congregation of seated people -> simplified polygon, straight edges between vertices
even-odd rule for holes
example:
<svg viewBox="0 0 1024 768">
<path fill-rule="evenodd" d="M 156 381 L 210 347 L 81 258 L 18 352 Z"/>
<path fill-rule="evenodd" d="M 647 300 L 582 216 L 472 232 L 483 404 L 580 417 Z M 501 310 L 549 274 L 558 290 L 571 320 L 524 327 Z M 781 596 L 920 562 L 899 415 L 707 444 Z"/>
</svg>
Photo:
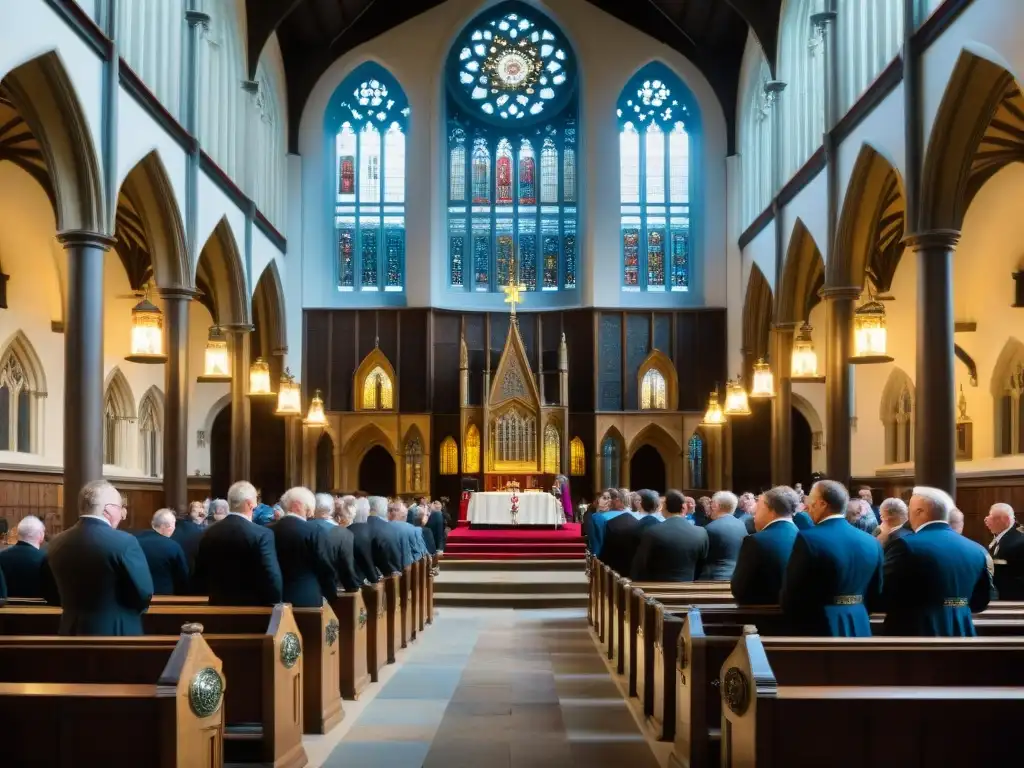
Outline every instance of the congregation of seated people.
<svg viewBox="0 0 1024 768">
<path fill-rule="evenodd" d="M 724 491 L 697 500 L 671 489 L 663 497 L 652 491 L 608 488 L 583 515 L 589 554 L 632 582 L 728 581 L 733 601 L 740 606 L 780 606 L 790 631 L 795 635 L 860 637 L 872 635 L 871 613 L 884 614 L 884 622 L 874 630 L 888 635 L 951 637 L 976 635 L 971 615 L 983 611 L 992 600 L 1024 601 L 1024 528 L 1017 527 L 1013 508 L 1000 502 L 992 506 L 984 523 L 993 537 L 987 548 L 963 536 L 964 516 L 947 493 L 935 488 L 915 487 L 908 501 L 889 497 L 876 507 L 869 488 L 860 488 L 854 498 L 841 483 L 825 479 L 815 482 L 806 496 L 799 487 L 777 486 L 757 495 Z"/>
<path fill-rule="evenodd" d="M 64 635 L 142 635 L 142 617 L 154 595 L 207 595 L 212 606 L 271 606 L 285 601 L 297 608 L 315 608 L 341 591 L 354 591 L 443 551 L 448 528 L 441 503 L 420 499 L 409 509 L 401 499 L 347 495 L 338 497 L 297 486 L 287 491 L 274 508 L 261 504 L 255 486 L 242 480 L 230 486 L 226 498 L 191 503 L 187 517 L 179 520 L 171 509 L 160 509 L 153 515 L 150 529 L 134 533 L 117 530 L 128 515 L 120 492 L 106 480 L 87 483 L 78 496 L 79 522 L 46 543 L 45 524 L 31 514 L 21 519 L 16 528 L 17 542 L 0 550 L 0 605 L 9 598 L 41 599 L 62 609 L 60 633 Z"/>
</svg>

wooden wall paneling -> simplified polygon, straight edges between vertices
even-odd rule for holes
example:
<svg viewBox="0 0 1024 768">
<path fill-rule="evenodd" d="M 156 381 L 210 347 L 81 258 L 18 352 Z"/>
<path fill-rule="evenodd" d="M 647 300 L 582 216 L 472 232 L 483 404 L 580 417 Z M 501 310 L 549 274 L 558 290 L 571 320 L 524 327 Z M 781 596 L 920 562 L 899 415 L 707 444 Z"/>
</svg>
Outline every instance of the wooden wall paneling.
<svg viewBox="0 0 1024 768">
<path fill-rule="evenodd" d="M 329 369 L 330 362 L 329 335 L 329 326 L 332 321 L 334 313 L 307 309 L 304 313 L 305 341 L 305 349 L 302 378 L 304 401 L 308 401 L 316 389 L 320 389 L 326 394 L 330 378 Z"/>
<path fill-rule="evenodd" d="M 434 365 L 434 388 L 431 408 L 435 413 L 458 414 L 460 405 L 459 396 L 459 377 L 461 317 L 458 313 L 448 312 L 436 312 L 433 317 L 434 329 L 433 357 Z"/>
<path fill-rule="evenodd" d="M 433 500 L 439 500 L 443 495 L 449 498 L 448 509 L 457 513 L 461 489 L 461 478 L 463 437 L 460 433 L 461 415 L 457 414 L 434 414 L 431 419 L 432 445 L 432 467 L 431 490 Z M 453 475 L 440 475 L 440 444 L 448 436 L 454 437 L 459 449 L 457 472 Z"/>
<path fill-rule="evenodd" d="M 333 318 L 329 352 L 329 390 L 325 390 L 324 394 L 330 393 L 330 398 L 326 401 L 328 410 L 337 411 L 351 411 L 354 403 L 353 390 L 355 372 L 363 357 L 359 352 L 357 337 L 359 327 L 365 324 L 365 320 L 354 312 L 346 311 L 333 313 Z"/>
<path fill-rule="evenodd" d="M 640 366 L 647 357 L 650 351 L 652 317 L 650 313 L 628 313 L 625 318 L 626 329 L 624 390 L 625 394 L 625 403 L 624 410 L 639 410 L 639 396 L 637 378 Z"/>
<path fill-rule="evenodd" d="M 508 331 L 510 319 L 509 315 L 505 313 L 488 313 L 489 321 L 490 367 L 492 372 L 496 370 L 501 354 L 503 350 Z"/>
<path fill-rule="evenodd" d="M 621 411 L 624 401 L 623 377 L 625 370 L 624 341 L 624 328 L 622 312 L 602 312 L 599 317 L 598 360 L 599 394 L 595 410 L 604 411 Z"/>
<path fill-rule="evenodd" d="M 672 327 L 672 315 L 665 313 L 655 313 L 653 320 L 653 348 L 657 349 L 670 357 L 674 359 L 674 350 L 671 343 Z"/>
<path fill-rule="evenodd" d="M 576 310 L 563 313 L 562 317 L 567 346 L 569 373 L 569 407 L 576 412 L 593 412 L 598 379 L 594 356 L 595 340 L 594 330 L 596 313 L 586 310 Z"/>
<path fill-rule="evenodd" d="M 360 361 L 375 348 L 375 344 L 378 337 L 377 320 L 378 313 L 377 310 L 358 310 L 358 357 Z"/>
<path fill-rule="evenodd" d="M 400 376 L 400 369 L 398 335 L 398 328 L 400 312 L 396 310 L 382 309 L 377 312 L 377 331 L 380 349 L 396 369 L 396 373 Z"/>
<path fill-rule="evenodd" d="M 569 441 L 578 436 L 583 443 L 585 451 L 585 474 L 580 476 L 570 476 L 570 485 L 574 504 L 579 504 L 582 498 L 592 502 L 597 481 L 593 474 L 595 464 L 594 459 L 596 447 L 594 441 L 594 417 L 592 413 L 569 413 Z"/>
</svg>

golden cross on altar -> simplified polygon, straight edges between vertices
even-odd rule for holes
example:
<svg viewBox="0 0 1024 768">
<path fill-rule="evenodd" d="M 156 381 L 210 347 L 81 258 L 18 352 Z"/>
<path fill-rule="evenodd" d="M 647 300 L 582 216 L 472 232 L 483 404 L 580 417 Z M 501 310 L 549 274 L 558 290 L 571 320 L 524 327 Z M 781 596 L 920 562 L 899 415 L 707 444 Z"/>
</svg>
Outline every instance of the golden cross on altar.
<svg viewBox="0 0 1024 768">
<path fill-rule="evenodd" d="M 518 281 L 518 274 L 514 257 L 510 261 L 509 270 L 510 282 L 502 289 L 506 295 L 504 302 L 511 304 L 511 314 L 514 318 L 516 314 L 516 305 L 521 302 L 520 293 L 526 290 L 526 286 Z"/>
</svg>

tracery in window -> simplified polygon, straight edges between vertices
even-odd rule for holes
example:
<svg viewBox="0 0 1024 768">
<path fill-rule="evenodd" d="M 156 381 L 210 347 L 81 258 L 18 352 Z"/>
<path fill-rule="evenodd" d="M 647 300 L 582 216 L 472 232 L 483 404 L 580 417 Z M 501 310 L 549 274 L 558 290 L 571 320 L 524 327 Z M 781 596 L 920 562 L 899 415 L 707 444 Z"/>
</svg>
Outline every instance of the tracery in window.
<svg viewBox="0 0 1024 768">
<path fill-rule="evenodd" d="M 336 185 L 334 199 L 334 214 L 338 268 L 338 289 L 344 291 L 403 291 L 406 250 L 405 227 L 406 135 L 410 110 L 405 95 L 397 81 L 380 65 L 369 61 L 354 70 L 337 89 L 328 110 L 327 130 L 334 137 Z M 457 191 L 458 179 L 452 178 L 452 192 Z"/>
<path fill-rule="evenodd" d="M 1011 455 L 1024 453 L 1024 391 L 1024 344 L 1011 337 L 1002 351 L 992 377 L 992 392 L 995 402 L 995 447 L 997 455 Z"/>
<path fill-rule="evenodd" d="M 364 380 L 363 389 L 363 410 L 393 410 L 393 386 L 390 378 L 384 370 L 378 366 L 373 369 Z"/>
<path fill-rule="evenodd" d="M 581 476 L 586 474 L 585 448 L 582 440 L 578 436 L 573 438 L 570 444 L 570 474 L 574 476 Z"/>
<path fill-rule="evenodd" d="M 512 279 L 509 268 L 513 255 L 519 267 L 519 278 L 528 291 L 554 291 L 575 288 L 577 271 L 576 144 L 577 97 L 575 56 L 561 31 L 535 8 L 520 2 L 504 2 L 481 13 L 463 30 L 451 49 L 447 63 L 449 285 L 455 289 L 485 292 L 498 291 Z M 469 178 L 471 187 L 468 201 L 461 179 Z"/>
<path fill-rule="evenodd" d="M 0 451 L 11 451 L 25 453 L 42 453 L 41 424 L 45 394 L 45 384 L 40 363 L 28 339 L 19 331 L 13 337 L 0 357 Z"/>
<path fill-rule="evenodd" d="M 773 94 L 765 90 L 772 78 L 770 69 L 756 38 L 751 31 L 748 36 L 742 67 L 743 94 L 740 105 L 739 125 L 740 159 L 742 182 L 742 228 L 748 227 L 768 206 L 774 193 L 772 186 L 774 178 L 773 122 L 772 111 L 779 108 Z M 784 90 L 781 98 L 786 98 Z"/>
<path fill-rule="evenodd" d="M 707 487 L 705 471 L 705 442 L 703 436 L 696 431 L 689 440 L 688 445 L 688 462 L 690 483 L 693 488 L 700 489 Z"/>
<path fill-rule="evenodd" d="M 111 375 L 105 392 L 104 401 L 103 464 L 129 469 L 133 463 L 130 459 L 131 453 L 131 444 L 136 421 L 135 402 L 128 383 L 120 369 L 115 368 Z"/>
<path fill-rule="evenodd" d="M 456 440 L 452 436 L 448 436 L 441 442 L 440 449 L 440 475 L 454 475 L 458 474 L 458 448 Z"/>
<path fill-rule="evenodd" d="M 490 424 L 490 447 L 489 456 L 493 457 L 495 470 L 504 465 L 537 465 L 537 428 L 536 419 L 528 413 L 524 413 L 516 407 L 512 407 L 495 418 Z"/>
<path fill-rule="evenodd" d="M 545 427 L 543 439 L 544 448 L 543 457 L 543 472 L 550 474 L 557 474 L 561 472 L 561 437 L 557 426 L 551 423 Z"/>
<path fill-rule="evenodd" d="M 782 134 L 780 141 L 783 157 L 783 181 L 788 180 L 810 157 L 822 143 L 824 130 L 824 68 L 825 52 L 821 29 L 812 22 L 813 16 L 824 11 L 824 0 L 786 0 L 781 13 L 779 59 L 779 79 L 788 84 L 781 98 L 781 111 Z M 853 3 L 859 7 L 863 2 Z"/>
<path fill-rule="evenodd" d="M 621 474 L 621 449 L 620 442 L 615 435 L 607 435 L 601 445 L 601 475 L 603 488 L 619 487 Z"/>
<path fill-rule="evenodd" d="M 667 386 L 665 378 L 659 370 L 652 367 L 643 375 L 641 382 L 640 410 L 667 409 Z"/>
<path fill-rule="evenodd" d="M 422 443 L 419 436 L 413 436 L 407 440 L 405 447 L 405 461 L 407 490 L 413 492 L 423 490 L 423 458 Z"/>
<path fill-rule="evenodd" d="M 480 472 L 480 434 L 478 429 L 475 424 L 470 424 L 467 429 L 464 443 L 463 470 L 466 474 L 474 474 Z"/>
<path fill-rule="evenodd" d="M 699 111 L 692 93 L 671 70 L 659 63 L 651 63 L 639 71 L 622 90 L 617 107 L 620 135 L 619 141 L 621 240 L 623 264 L 622 285 L 626 291 L 688 291 L 691 278 L 691 141 L 700 124 Z"/>
<path fill-rule="evenodd" d="M 163 446 L 162 441 L 164 402 L 162 394 L 157 388 L 153 387 L 145 393 L 140 403 L 138 420 L 140 448 L 140 467 L 144 475 L 151 477 L 158 477 L 162 475 Z"/>
<path fill-rule="evenodd" d="M 912 380 L 901 370 L 896 368 L 891 372 L 882 394 L 882 417 L 884 425 L 886 442 L 885 449 L 885 464 L 906 463 L 914 461 L 914 392 Z"/>
</svg>

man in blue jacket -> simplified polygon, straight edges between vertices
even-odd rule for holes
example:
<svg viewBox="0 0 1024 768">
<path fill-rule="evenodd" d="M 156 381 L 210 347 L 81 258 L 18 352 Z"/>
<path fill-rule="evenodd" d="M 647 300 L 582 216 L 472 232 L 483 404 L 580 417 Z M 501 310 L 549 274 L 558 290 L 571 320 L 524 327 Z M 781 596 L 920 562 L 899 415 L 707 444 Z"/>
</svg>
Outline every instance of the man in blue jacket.
<svg viewBox="0 0 1024 768">
<path fill-rule="evenodd" d="M 778 604 L 784 576 L 798 532 L 792 518 L 798 502 L 797 493 L 787 486 L 777 486 L 761 494 L 756 503 L 754 517 L 756 533 L 744 538 L 731 582 L 731 591 L 738 605 L 771 605 Z"/>
<path fill-rule="evenodd" d="M 116 488 L 104 480 L 87 482 L 78 495 L 79 521 L 54 539 L 48 547 L 42 569 L 43 591 L 48 603 L 63 606 L 59 631 L 60 635 L 119 636 L 143 635 L 141 615 L 148 607 L 153 594 L 153 582 L 144 554 L 135 536 L 115 530 L 126 514 L 121 496 Z"/>
<path fill-rule="evenodd" d="M 160 509 L 153 515 L 151 529 L 137 534 L 137 538 L 145 556 L 154 583 L 154 595 L 183 595 L 188 593 L 189 585 L 189 564 L 183 548 L 172 537 L 175 530 L 175 513 L 169 509 Z"/>
<path fill-rule="evenodd" d="M 791 633 L 800 635 L 851 637 L 872 636 L 868 612 L 879 606 L 883 580 L 883 553 L 881 545 L 871 535 L 852 526 L 846 519 L 849 496 L 845 486 L 833 480 L 820 480 L 812 488 L 806 507 L 816 526 L 798 533 L 787 568 L 780 597 L 781 606 L 789 621 Z"/>
<path fill-rule="evenodd" d="M 886 612 L 884 631 L 887 635 L 931 637 L 972 637 L 976 635 L 971 615 L 987 608 L 994 589 L 985 550 L 982 546 L 953 532 L 948 521 L 954 507 L 953 499 L 942 490 L 928 487 L 915 487 L 910 503 L 909 524 L 915 533 L 892 541 L 886 549 L 884 573 L 883 605 Z"/>
<path fill-rule="evenodd" d="M 628 501 L 620 489 L 610 488 L 601 495 L 609 498 L 610 511 L 596 513 L 590 517 L 590 528 L 587 532 L 588 542 L 588 547 L 592 555 L 599 558 L 601 557 L 607 525 L 609 521 L 627 512 L 626 505 Z"/>
<path fill-rule="evenodd" d="M 41 548 L 45 538 L 45 525 L 39 518 L 29 515 L 21 519 L 17 527 L 18 540 L 16 544 L 0 552 L 0 584 L 6 583 L 6 592 L 0 586 L 0 598 L 14 597 L 27 598 L 43 598 L 41 575 L 45 553 Z"/>
</svg>

